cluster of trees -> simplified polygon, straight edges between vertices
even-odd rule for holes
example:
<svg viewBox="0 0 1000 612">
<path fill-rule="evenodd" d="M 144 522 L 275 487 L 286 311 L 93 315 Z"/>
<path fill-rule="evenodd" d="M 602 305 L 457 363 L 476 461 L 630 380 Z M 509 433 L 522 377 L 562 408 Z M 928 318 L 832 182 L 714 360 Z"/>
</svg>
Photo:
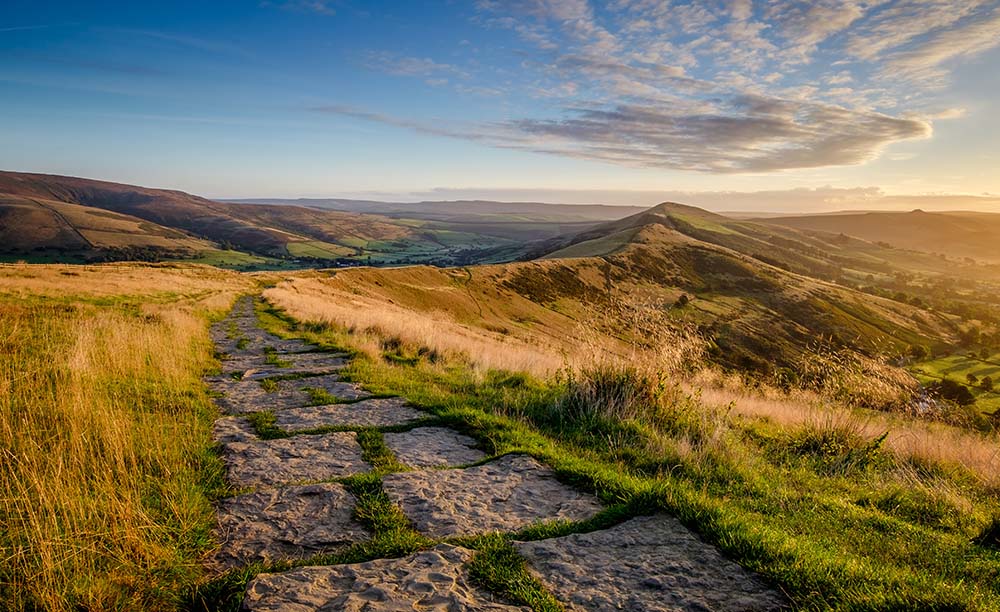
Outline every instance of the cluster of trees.
<svg viewBox="0 0 1000 612">
<path fill-rule="evenodd" d="M 951 401 L 960 406 L 969 406 L 975 403 L 975 397 L 968 387 L 956 381 L 947 378 L 934 382 L 927 386 L 928 391 L 934 396 L 946 400 Z"/>
<path fill-rule="evenodd" d="M 969 373 L 966 377 L 968 385 L 974 387 L 978 387 L 984 391 L 988 391 L 989 392 L 994 390 L 994 380 L 989 375 L 978 378 L 974 373 Z"/>
</svg>

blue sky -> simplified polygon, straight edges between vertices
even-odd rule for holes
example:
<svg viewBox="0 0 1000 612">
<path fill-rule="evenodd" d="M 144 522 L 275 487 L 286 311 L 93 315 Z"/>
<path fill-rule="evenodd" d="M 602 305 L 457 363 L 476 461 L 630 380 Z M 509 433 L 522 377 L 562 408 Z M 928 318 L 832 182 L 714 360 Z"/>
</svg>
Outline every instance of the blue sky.
<svg viewBox="0 0 1000 612">
<path fill-rule="evenodd" d="M 397 2 L 298 0 L 183 2 L 6 2 L 0 8 L 0 168 L 74 175 L 181 189 L 216 197 L 270 196 L 463 197 L 654 204 L 665 193 L 693 199 L 761 192 L 798 194 L 804 208 L 860 206 L 904 194 L 1000 195 L 1000 0 L 893 0 L 680 2 L 556 0 Z"/>
</svg>

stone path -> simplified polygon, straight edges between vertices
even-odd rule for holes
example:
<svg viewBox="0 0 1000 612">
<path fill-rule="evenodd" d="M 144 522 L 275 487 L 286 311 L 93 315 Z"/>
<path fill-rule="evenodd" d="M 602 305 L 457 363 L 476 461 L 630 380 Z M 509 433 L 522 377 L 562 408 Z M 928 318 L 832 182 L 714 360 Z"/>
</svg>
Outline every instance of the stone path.
<svg viewBox="0 0 1000 612">
<path fill-rule="evenodd" d="M 218 508 L 218 534 L 222 543 L 215 560 L 226 567 L 257 561 L 299 558 L 335 550 L 345 545 L 365 539 L 369 536 L 367 531 L 352 515 L 357 500 L 341 485 L 332 482 L 259 491 L 222 500 Z"/>
<path fill-rule="evenodd" d="M 472 551 L 444 544 L 431 550 L 419 552 L 402 559 L 392 560 L 377 560 L 359 564 L 324 567 L 309 567 L 278 574 L 261 574 L 249 585 L 244 604 L 246 610 L 279 612 L 336 611 L 369 611 L 410 612 L 415 610 L 470 611 L 494 612 L 528 610 L 495 601 L 493 597 L 470 585 L 463 566 L 472 558 Z"/>
<path fill-rule="evenodd" d="M 721 555 L 714 547 L 706 545 L 673 517 L 660 515 L 634 518 L 610 529 L 541 541 L 518 543 L 517 549 L 527 559 L 532 572 L 571 610 L 589 611 L 620 610 L 670 611 L 675 610 L 711 610 L 741 612 L 771 610 L 781 607 L 784 601 L 756 576 Z"/>
<path fill-rule="evenodd" d="M 428 470 L 390 474 L 383 477 L 383 488 L 390 498 L 399 505 L 421 533 L 434 537 L 469 535 L 497 531 L 517 531 L 534 523 L 550 520 L 586 520 L 601 511 L 602 507 L 594 496 L 581 493 L 559 482 L 552 471 L 534 459 L 523 455 L 508 455 L 486 464 L 470 468 L 453 470 Z"/>
<path fill-rule="evenodd" d="M 476 440 L 449 429 L 440 427 L 419 427 L 405 432 L 384 434 L 384 441 L 402 463 L 415 468 L 449 467 L 475 463 L 486 458 L 486 453 L 479 449 Z"/>
<path fill-rule="evenodd" d="M 276 425 L 290 431 L 301 431 L 326 427 L 381 427 L 410 424 L 428 418 L 429 415 L 406 405 L 405 401 L 398 398 L 384 398 L 382 399 L 371 399 L 349 404 L 340 404 L 321 406 L 308 406 L 280 411 L 276 415 Z"/>
<path fill-rule="evenodd" d="M 434 424 L 432 415 L 408 405 L 402 398 L 373 398 L 361 386 L 342 380 L 338 372 L 349 364 L 347 355 L 319 351 L 302 341 L 280 339 L 258 328 L 252 298 L 244 298 L 211 331 L 222 361 L 221 375 L 206 378 L 224 415 L 214 424 L 214 435 L 231 484 L 239 494 L 218 501 L 216 537 L 220 546 L 207 563 L 218 572 L 260 562 L 307 560 L 318 555 L 338 552 L 372 537 L 359 516 L 351 478 L 373 471 L 365 453 L 392 453 L 401 471 L 374 476 L 387 497 L 420 533 L 434 539 L 497 532 L 514 532 L 540 522 L 588 520 L 603 509 L 597 498 L 561 483 L 551 469 L 525 454 L 490 458 L 473 437 Z M 766 610 L 782 608 L 786 600 L 754 575 L 728 560 L 669 516 L 639 517 L 605 530 L 516 545 L 531 571 L 568 610 Z M 248 585 L 242 608 L 253 611 L 378 610 L 457 610 L 488 611 L 525 610 L 471 584 L 467 567 L 475 551 L 440 542 L 435 547 L 398 559 L 378 559 L 363 563 L 300 568 L 255 576 Z"/>
</svg>

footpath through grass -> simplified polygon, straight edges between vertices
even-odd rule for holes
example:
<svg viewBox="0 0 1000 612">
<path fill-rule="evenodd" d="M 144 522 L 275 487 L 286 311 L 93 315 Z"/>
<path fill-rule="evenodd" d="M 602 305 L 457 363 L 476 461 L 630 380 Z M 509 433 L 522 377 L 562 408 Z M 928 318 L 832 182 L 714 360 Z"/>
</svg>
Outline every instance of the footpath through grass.
<svg viewBox="0 0 1000 612">
<path fill-rule="evenodd" d="M 881 450 L 881 438 L 862 438 L 847 422 L 789 430 L 705 408 L 697 398 L 669 386 L 651 391 L 649 412 L 621 416 L 594 408 L 616 401 L 620 393 L 646 394 L 640 373 L 624 371 L 542 382 L 520 373 L 478 372 L 460 359 L 430 358 L 427 351 L 387 342 L 387 357 L 362 353 L 343 374 L 378 394 L 399 394 L 450 425 L 475 436 L 496 453 L 527 452 L 552 466 L 564 481 L 594 493 L 612 507 L 613 520 L 656 511 L 668 511 L 741 564 L 761 573 L 783 589 L 799 609 L 903 610 L 1000 610 L 1000 552 L 980 537 L 1000 512 L 999 494 L 957 467 L 917 461 L 903 462 Z M 544 594 L 503 575 L 504 559 L 516 564 L 504 541 L 470 542 L 480 550 L 473 572 L 482 585 L 510 593 L 540 609 L 549 609 Z M 343 330 L 320 324 L 298 323 L 272 310 L 263 313 L 263 325 L 278 334 L 294 335 L 334 350 L 371 345 L 371 337 L 361 341 Z M 551 525 L 520 534 L 530 538 L 596 528 L 603 525 Z"/>
</svg>

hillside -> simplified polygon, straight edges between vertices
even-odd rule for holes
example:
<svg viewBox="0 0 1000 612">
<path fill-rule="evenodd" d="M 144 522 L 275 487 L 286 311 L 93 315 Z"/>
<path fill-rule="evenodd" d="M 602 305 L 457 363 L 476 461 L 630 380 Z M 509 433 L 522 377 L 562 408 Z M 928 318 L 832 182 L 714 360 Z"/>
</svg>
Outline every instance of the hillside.
<svg viewBox="0 0 1000 612">
<path fill-rule="evenodd" d="M 644 211 L 644 207 L 626 206 L 555 204 L 539 202 L 505 202 L 481 200 L 461 200 L 406 202 L 393 202 L 329 198 L 301 198 L 297 199 L 239 199 L 232 202 L 292 206 L 301 206 L 349 212 L 378 214 L 383 216 L 464 223 L 491 221 L 504 222 L 595 223 L 614 220 Z"/>
<path fill-rule="evenodd" d="M 363 200 L 337 199 L 281 199 L 254 199 L 237 201 L 248 203 L 282 206 L 299 206 L 356 213 L 376 214 L 425 229 L 476 235 L 520 243 L 576 234 L 603 223 L 641 212 L 644 208 L 631 206 L 573 205 L 526 202 L 504 202 L 473 200 L 406 202 L 401 203 Z M 524 253 L 516 248 L 503 250 L 497 255 L 485 253 L 479 259 L 490 261 L 520 256 Z"/>
<path fill-rule="evenodd" d="M 186 233 L 129 215 L 96 209 L 57 200 L 27 197 L 9 194 L 0 194 L 0 254 L 24 255 L 51 252 L 84 253 L 104 253 L 122 258 L 139 259 L 147 258 L 190 257 L 214 248 L 213 244 Z"/>
<path fill-rule="evenodd" d="M 74 204 L 126 215 L 212 241 L 215 245 L 203 244 L 206 249 L 221 245 L 258 255 L 328 260 L 360 254 L 367 249 L 378 250 L 377 242 L 410 240 L 418 244 L 432 241 L 413 229 L 375 217 L 295 207 L 256 206 L 217 202 L 182 192 L 147 188 L 78 178 L 30 174 L 0 173 L 0 194 Z M 433 250 L 442 246 L 436 243 L 426 249 Z M 30 234 L 22 242 L 30 242 Z"/>
<path fill-rule="evenodd" d="M 224 249 L 260 257 L 318 265 L 355 262 L 382 264 L 428 263 L 447 264 L 508 260 L 523 256 L 525 243 L 569 233 L 574 234 L 603 221 L 633 211 L 614 207 L 541 205 L 532 213 L 533 205 L 472 202 L 422 203 L 411 210 L 381 203 L 338 210 L 321 204 L 340 201 L 296 201 L 309 206 L 280 201 L 248 203 L 214 201 L 182 192 L 70 177 L 0 171 L 0 231 L 9 254 L 39 257 L 46 253 L 76 254 L 86 259 L 121 258 L 142 248 L 145 259 L 202 257 L 203 262 L 217 263 L 225 258 L 218 253 Z M 53 210 L 68 205 L 104 210 L 104 215 L 56 214 Z M 91 242 L 85 235 L 101 238 Z"/>
<path fill-rule="evenodd" d="M 875 212 L 798 216 L 787 216 L 757 220 L 761 223 L 816 232 L 843 234 L 872 242 L 882 242 L 896 247 L 929 253 L 941 253 L 956 257 L 968 257 L 993 262 L 1000 262 L 1000 250 L 996 247 L 1000 239 L 1000 214 L 976 212 L 926 212 L 919 209 L 908 212 Z"/>
</svg>

